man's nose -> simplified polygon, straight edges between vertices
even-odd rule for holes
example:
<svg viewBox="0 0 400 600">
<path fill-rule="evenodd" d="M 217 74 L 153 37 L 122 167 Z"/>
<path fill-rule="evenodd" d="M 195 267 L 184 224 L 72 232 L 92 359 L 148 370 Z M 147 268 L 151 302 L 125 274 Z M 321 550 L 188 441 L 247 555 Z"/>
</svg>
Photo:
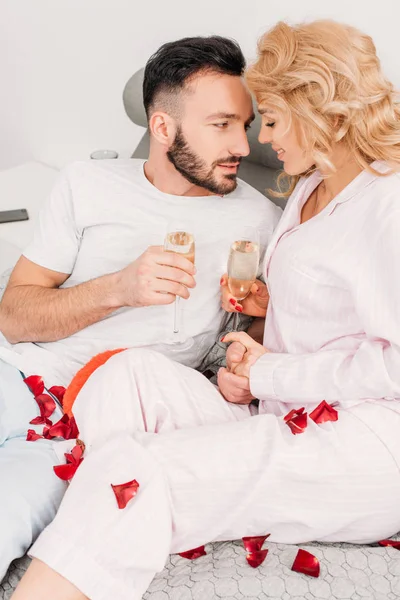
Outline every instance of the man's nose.
<svg viewBox="0 0 400 600">
<path fill-rule="evenodd" d="M 243 133 L 235 139 L 235 143 L 231 145 L 230 153 L 235 156 L 248 156 L 250 152 L 250 148 L 246 132 L 244 130 Z"/>
</svg>

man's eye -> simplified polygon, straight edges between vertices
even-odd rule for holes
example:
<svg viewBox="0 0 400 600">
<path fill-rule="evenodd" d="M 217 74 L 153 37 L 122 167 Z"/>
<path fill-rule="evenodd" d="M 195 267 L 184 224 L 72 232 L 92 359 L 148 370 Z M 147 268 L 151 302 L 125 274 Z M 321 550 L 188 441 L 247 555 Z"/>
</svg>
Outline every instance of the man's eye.
<svg viewBox="0 0 400 600">
<path fill-rule="evenodd" d="M 228 122 L 223 122 L 225 123 L 215 123 L 214 126 L 218 128 L 223 129 L 227 127 L 228 126 Z"/>
<path fill-rule="evenodd" d="M 275 124 L 275 122 L 267 122 L 265 125 L 268 127 L 273 127 Z"/>
</svg>

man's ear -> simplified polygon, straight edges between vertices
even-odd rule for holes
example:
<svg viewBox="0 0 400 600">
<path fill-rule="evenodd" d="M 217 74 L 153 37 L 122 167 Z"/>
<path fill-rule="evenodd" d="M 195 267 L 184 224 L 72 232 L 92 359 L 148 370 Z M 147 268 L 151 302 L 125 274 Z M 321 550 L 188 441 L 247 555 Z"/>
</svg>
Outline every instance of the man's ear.
<svg viewBox="0 0 400 600">
<path fill-rule="evenodd" d="M 161 144 L 169 148 L 172 144 L 175 138 L 177 129 L 177 125 L 175 121 L 171 116 L 164 112 L 156 111 L 151 116 L 149 120 L 148 125 L 151 136 Z"/>
</svg>

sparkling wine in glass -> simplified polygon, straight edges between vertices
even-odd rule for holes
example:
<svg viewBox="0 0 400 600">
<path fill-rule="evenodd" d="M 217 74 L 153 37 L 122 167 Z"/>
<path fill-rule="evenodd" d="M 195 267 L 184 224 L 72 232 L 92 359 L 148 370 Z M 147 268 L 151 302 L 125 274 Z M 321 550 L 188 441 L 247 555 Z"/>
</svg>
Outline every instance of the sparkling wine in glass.
<svg viewBox="0 0 400 600">
<path fill-rule="evenodd" d="M 178 253 L 183 255 L 194 264 L 195 260 L 195 243 L 193 234 L 190 233 L 180 226 L 173 225 L 169 226 L 164 245 L 164 249 L 165 251 Z M 174 323 L 173 332 L 175 336 L 178 336 L 180 332 L 180 297 L 176 295 L 174 311 Z"/>
<path fill-rule="evenodd" d="M 257 276 L 260 257 L 259 240 L 258 231 L 252 227 L 244 227 L 237 238 L 231 245 L 228 261 L 228 284 L 230 292 L 239 302 L 245 299 L 249 293 L 254 282 Z M 236 311 L 234 315 L 233 327 L 235 331 L 238 327 L 239 315 Z"/>
</svg>

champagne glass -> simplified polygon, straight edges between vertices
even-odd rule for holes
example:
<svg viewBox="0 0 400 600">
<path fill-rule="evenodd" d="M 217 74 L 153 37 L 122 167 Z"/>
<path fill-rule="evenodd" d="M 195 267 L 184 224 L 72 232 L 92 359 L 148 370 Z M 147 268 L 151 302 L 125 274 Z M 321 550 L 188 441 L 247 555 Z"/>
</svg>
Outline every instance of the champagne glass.
<svg viewBox="0 0 400 600">
<path fill-rule="evenodd" d="M 169 224 L 165 240 L 164 247 L 165 251 L 178 253 L 184 256 L 194 264 L 195 260 L 195 246 L 194 235 L 187 231 L 185 227 L 181 224 L 173 223 L 174 224 Z M 176 296 L 174 308 L 174 321 L 173 332 L 177 342 L 179 341 L 180 325 L 180 297 Z"/>
<path fill-rule="evenodd" d="M 239 234 L 231 245 L 228 261 L 228 286 L 232 295 L 240 302 L 247 297 L 254 282 L 257 276 L 259 264 L 260 256 L 259 237 L 258 232 L 254 227 L 245 226 L 238 232 Z M 239 322 L 239 312 L 234 312 L 233 328 L 236 332 Z"/>
</svg>

